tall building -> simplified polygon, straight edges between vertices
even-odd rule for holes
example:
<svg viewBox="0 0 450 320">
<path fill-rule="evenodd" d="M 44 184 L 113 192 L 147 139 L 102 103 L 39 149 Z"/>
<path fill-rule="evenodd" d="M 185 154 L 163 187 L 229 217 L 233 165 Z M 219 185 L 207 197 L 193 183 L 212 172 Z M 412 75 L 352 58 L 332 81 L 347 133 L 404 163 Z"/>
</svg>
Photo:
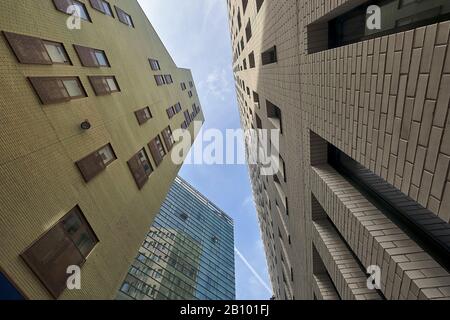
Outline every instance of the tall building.
<svg viewBox="0 0 450 320">
<path fill-rule="evenodd" d="M 234 227 L 233 220 L 181 178 L 177 177 L 174 182 L 131 267 L 117 295 L 118 300 L 235 300 Z"/>
<path fill-rule="evenodd" d="M 183 128 L 193 132 L 192 120 L 204 121 L 190 71 L 177 67 L 136 0 L 5 0 L 0 2 L 0 92 L 0 151 L 0 276 L 2 287 L 10 286 L 27 299 L 114 299 L 136 253 L 180 168 L 171 159 L 173 144 L 172 130 Z M 74 276 L 72 290 L 66 289 L 66 280 L 69 274 Z M 80 275 L 81 288 L 77 288 L 76 275 Z M 68 266 L 81 266 L 81 274 L 74 269 Z"/>
<path fill-rule="evenodd" d="M 247 129 L 280 129 L 280 171 L 272 176 L 262 176 L 257 167 L 251 166 L 251 176 L 275 299 L 450 299 L 449 253 L 450 233 L 450 119 L 449 114 L 450 80 L 449 20 L 450 2 L 446 0 L 415 1 L 397 0 L 370 1 L 344 0 L 339 1 L 319 0 L 227 0 L 233 52 L 233 62 L 242 126 Z M 379 274 L 380 283 L 379 290 L 371 290 L 372 279 L 377 279 Z M 374 275 L 367 286 L 368 273 Z"/>
</svg>

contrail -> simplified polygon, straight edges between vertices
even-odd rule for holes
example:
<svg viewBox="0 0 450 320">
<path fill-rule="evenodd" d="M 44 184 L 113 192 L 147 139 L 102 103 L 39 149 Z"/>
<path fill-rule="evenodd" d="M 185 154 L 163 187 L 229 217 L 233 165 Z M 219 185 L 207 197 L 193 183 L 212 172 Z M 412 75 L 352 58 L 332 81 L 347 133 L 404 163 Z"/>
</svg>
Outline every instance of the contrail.
<svg viewBox="0 0 450 320">
<path fill-rule="evenodd" d="M 271 295 L 273 294 L 271 289 L 259 275 L 256 271 L 250 264 L 245 257 L 241 254 L 239 250 L 235 247 L 234 249 L 236 253 L 239 257 L 249 269 L 253 274 L 255 277 L 264 287 Z"/>
</svg>

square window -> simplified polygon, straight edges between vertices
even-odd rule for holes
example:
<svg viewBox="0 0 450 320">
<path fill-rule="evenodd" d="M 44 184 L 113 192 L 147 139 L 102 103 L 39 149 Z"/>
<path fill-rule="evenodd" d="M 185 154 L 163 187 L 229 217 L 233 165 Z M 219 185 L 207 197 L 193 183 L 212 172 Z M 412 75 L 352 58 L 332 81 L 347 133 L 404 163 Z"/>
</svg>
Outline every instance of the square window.
<svg viewBox="0 0 450 320">
<path fill-rule="evenodd" d="M 53 63 L 57 63 L 66 64 L 70 63 L 64 48 L 62 44 L 58 43 L 44 41 L 44 45 L 49 56 Z"/>
</svg>

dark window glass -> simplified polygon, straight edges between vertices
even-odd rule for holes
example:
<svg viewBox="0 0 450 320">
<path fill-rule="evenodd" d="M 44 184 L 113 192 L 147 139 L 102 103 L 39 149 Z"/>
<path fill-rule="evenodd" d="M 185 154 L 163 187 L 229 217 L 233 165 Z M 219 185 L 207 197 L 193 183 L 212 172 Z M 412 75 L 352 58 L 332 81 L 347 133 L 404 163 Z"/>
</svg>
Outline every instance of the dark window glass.
<svg viewBox="0 0 450 320">
<path fill-rule="evenodd" d="M 262 53 L 261 57 L 262 59 L 262 65 L 265 65 L 278 62 L 277 61 L 277 53 L 276 46 L 273 47 Z"/>
<path fill-rule="evenodd" d="M 450 1 L 446 0 L 379 0 L 375 1 L 370 1 L 334 19 L 329 22 L 329 48 L 337 47 L 388 34 L 395 33 L 446 20 L 450 19 Z M 378 5 L 381 9 L 381 29 L 369 29 L 366 22 L 368 17 L 373 16 L 367 14 L 367 10 L 370 5 Z"/>
</svg>

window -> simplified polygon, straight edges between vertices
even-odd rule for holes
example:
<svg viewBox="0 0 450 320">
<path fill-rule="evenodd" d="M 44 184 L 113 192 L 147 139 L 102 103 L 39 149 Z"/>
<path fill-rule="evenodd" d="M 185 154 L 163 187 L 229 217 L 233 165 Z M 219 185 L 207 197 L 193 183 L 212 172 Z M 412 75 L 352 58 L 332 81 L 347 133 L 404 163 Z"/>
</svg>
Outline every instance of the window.
<svg viewBox="0 0 450 320">
<path fill-rule="evenodd" d="M 53 42 L 47 41 L 43 41 L 46 50 L 51 60 L 54 64 L 71 64 L 67 54 L 63 45 L 64 44 Z"/>
<path fill-rule="evenodd" d="M 76 164 L 85 181 L 85 182 L 89 182 L 101 172 L 114 161 L 117 159 L 117 158 L 111 145 L 107 144 L 98 150 L 92 153 L 80 160 L 76 162 Z"/>
<path fill-rule="evenodd" d="M 264 0 L 256 0 L 256 5 L 257 11 L 258 13 L 261 8 L 264 2 Z"/>
<path fill-rule="evenodd" d="M 244 70 L 247 70 L 247 64 L 246 59 L 243 59 L 243 64 Z"/>
<path fill-rule="evenodd" d="M 188 94 L 189 98 L 192 98 L 193 94 L 192 91 L 188 91 Z"/>
<path fill-rule="evenodd" d="M 103 13 L 112 17 L 113 17 L 113 15 L 110 4 L 107 1 L 103 0 L 90 0 L 91 6 L 95 9 Z"/>
<path fill-rule="evenodd" d="M 67 274 L 67 268 L 72 265 L 82 266 L 98 242 L 98 239 L 83 214 L 80 208 L 76 206 L 62 219 L 21 254 L 22 258 L 51 294 L 54 298 L 58 298 L 66 288 L 66 284 L 69 274 Z"/>
<path fill-rule="evenodd" d="M 157 166 L 159 166 L 163 159 L 166 154 L 165 150 L 162 143 L 160 136 L 158 134 L 149 144 L 149 148 L 153 158 L 156 165 Z"/>
<path fill-rule="evenodd" d="M 190 88 L 193 88 L 194 86 L 193 82 L 191 81 L 189 81 L 189 84 Z"/>
<path fill-rule="evenodd" d="M 110 66 L 108 60 L 107 60 L 105 52 L 102 50 L 95 50 L 95 56 L 97 60 L 99 65 L 103 67 L 108 67 Z"/>
<path fill-rule="evenodd" d="M 246 34 L 246 37 L 247 43 L 249 42 L 252 36 L 252 33 L 251 24 L 250 20 L 249 20 L 245 30 Z"/>
<path fill-rule="evenodd" d="M 426 0 L 405 0 L 401 1 L 393 0 L 372 0 L 330 21 L 327 29 L 329 30 L 328 45 L 322 48 L 323 50 L 346 45 L 357 42 L 384 35 L 391 34 L 450 19 L 450 7 L 447 0 L 436 0 L 430 1 Z M 366 16 L 367 8 L 371 5 L 377 5 L 380 7 L 382 20 L 381 29 L 368 29 L 366 22 Z"/>
<path fill-rule="evenodd" d="M 82 98 L 87 96 L 79 78 L 77 77 L 30 77 L 29 80 L 34 89 L 43 105 L 50 104 L 65 102 L 75 99 Z"/>
<path fill-rule="evenodd" d="M 170 106 L 172 107 L 169 107 L 166 111 L 167 114 L 169 119 L 173 118 L 174 114 L 175 116 L 175 111 L 174 106 Z"/>
<path fill-rule="evenodd" d="M 251 68 L 255 68 L 255 59 L 254 52 L 251 52 L 249 55 L 248 59 L 249 61 L 249 67 Z"/>
<path fill-rule="evenodd" d="M 166 84 L 172 84 L 173 82 L 172 76 L 170 75 L 164 75 L 164 77 Z"/>
<path fill-rule="evenodd" d="M 175 108 L 175 112 L 178 113 L 182 110 L 181 104 L 179 103 L 178 103 L 173 107 Z"/>
<path fill-rule="evenodd" d="M 277 62 L 277 53 L 276 46 L 273 47 L 262 53 L 262 65 L 265 65 L 275 63 Z"/>
<path fill-rule="evenodd" d="M 41 64 L 45 65 L 58 64 L 71 64 L 71 63 L 63 44 L 56 42 L 44 40 L 35 37 L 13 33 L 7 32 L 3 32 L 3 33 L 18 61 L 24 64 Z"/>
<path fill-rule="evenodd" d="M 113 76 L 89 76 L 88 78 L 97 96 L 108 95 L 109 95 L 115 92 L 119 92 L 120 90 L 116 78 Z"/>
<path fill-rule="evenodd" d="M 88 47 L 78 45 L 74 45 L 74 48 L 80 60 L 81 64 L 85 67 L 110 67 L 110 65 L 106 55 L 105 51 Z"/>
<path fill-rule="evenodd" d="M 55 6 L 57 10 L 62 12 L 68 15 L 72 15 L 74 10 L 70 10 L 70 7 L 73 6 L 77 7 L 80 14 L 80 18 L 86 21 L 91 21 L 91 20 L 85 5 L 83 3 L 76 0 L 53 0 Z"/>
<path fill-rule="evenodd" d="M 260 102 L 258 93 L 257 93 L 253 91 L 253 101 L 256 107 L 259 108 L 260 108 Z"/>
<path fill-rule="evenodd" d="M 163 139 L 166 146 L 166 148 L 169 152 L 171 150 L 174 144 L 174 140 L 172 134 L 172 132 L 170 126 L 169 126 L 163 130 L 162 133 Z"/>
<path fill-rule="evenodd" d="M 141 149 L 138 153 L 133 156 L 128 162 L 129 168 L 139 189 L 142 189 L 148 180 L 149 177 L 153 171 L 153 167 L 152 167 L 146 152 L 145 149 Z"/>
<path fill-rule="evenodd" d="M 281 110 L 276 106 L 272 103 L 270 101 L 266 100 L 267 112 L 267 116 L 274 126 L 278 129 L 280 129 L 280 132 L 283 133 L 282 126 L 282 121 Z"/>
<path fill-rule="evenodd" d="M 287 182 L 286 169 L 285 161 L 284 160 L 280 154 L 279 159 L 280 163 L 279 164 L 280 166 L 279 171 L 281 174 L 283 178 L 284 182 Z"/>
<path fill-rule="evenodd" d="M 139 125 L 142 125 L 152 118 L 152 115 L 149 107 L 145 107 L 145 108 L 135 111 L 135 115 Z"/>
<path fill-rule="evenodd" d="M 157 71 L 157 70 L 161 70 L 161 68 L 158 60 L 153 59 L 149 59 L 149 62 L 152 70 Z"/>
<path fill-rule="evenodd" d="M 115 7 L 119 21 L 129 26 L 134 28 L 134 24 L 132 19 L 130 15 L 129 15 L 121 9 L 116 6 Z"/>
<path fill-rule="evenodd" d="M 187 88 L 185 83 L 183 83 L 185 82 L 181 83 L 181 87 L 182 91 L 185 91 L 186 89 Z"/>
<path fill-rule="evenodd" d="M 317 141 L 322 152 L 328 155 L 328 159 L 324 159 L 323 163 L 327 163 L 346 179 L 349 180 L 358 191 L 367 195 L 370 202 L 378 208 L 390 219 L 415 241 L 438 262 L 448 270 L 450 266 L 450 244 L 448 240 L 448 234 L 450 234 L 450 225 L 440 217 L 426 208 L 374 173 L 316 134 L 311 131 L 311 137 Z M 311 147 L 318 151 L 315 144 Z"/>
<path fill-rule="evenodd" d="M 161 86 L 165 84 L 165 78 L 161 75 L 155 75 L 154 77 L 157 84 L 157 86 Z"/>
</svg>

